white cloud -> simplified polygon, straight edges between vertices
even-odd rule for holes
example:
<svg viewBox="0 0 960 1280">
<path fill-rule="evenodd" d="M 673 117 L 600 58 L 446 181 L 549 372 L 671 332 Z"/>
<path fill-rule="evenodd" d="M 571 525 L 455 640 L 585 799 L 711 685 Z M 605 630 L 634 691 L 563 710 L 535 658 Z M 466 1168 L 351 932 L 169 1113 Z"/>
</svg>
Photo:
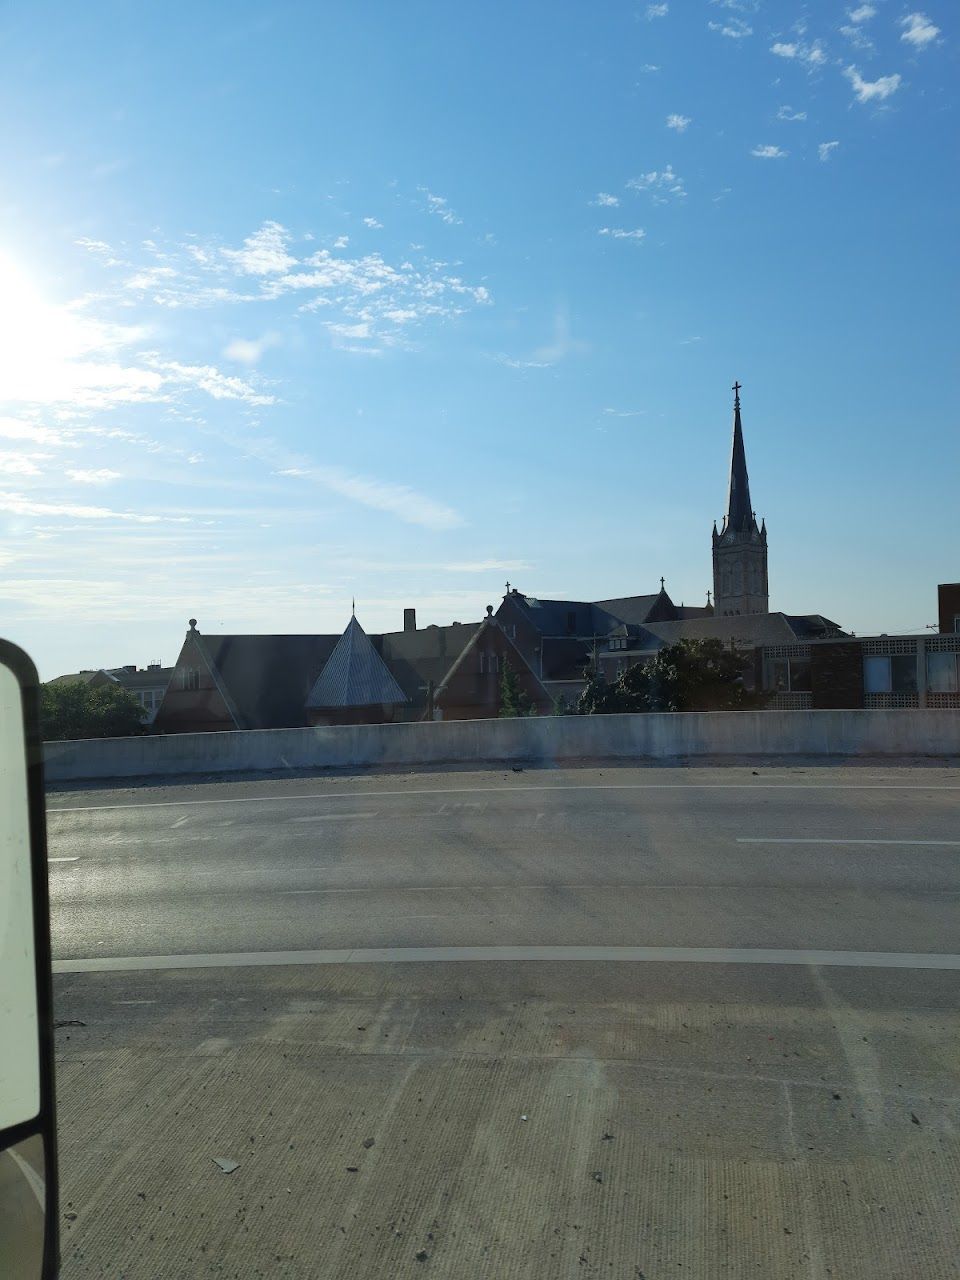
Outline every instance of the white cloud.
<svg viewBox="0 0 960 1280">
<path fill-rule="evenodd" d="M 370 229 L 383 229 L 383 224 L 373 217 L 363 217 L 363 224 Z"/>
<path fill-rule="evenodd" d="M 610 407 L 606 407 L 602 410 L 605 415 L 620 418 L 632 418 L 645 415 L 646 410 L 620 410 Z"/>
<path fill-rule="evenodd" d="M 708 28 L 712 31 L 718 32 L 725 37 L 733 39 L 742 39 L 753 35 L 753 29 L 745 19 L 731 17 L 722 22 L 708 22 Z"/>
<path fill-rule="evenodd" d="M 460 225 L 463 221 L 450 208 L 446 198 L 434 194 L 424 187 L 417 188 L 426 198 L 428 211 L 436 216 L 449 225 Z"/>
<path fill-rule="evenodd" d="M 514 573 L 528 571 L 533 567 L 529 562 L 521 560 L 505 560 L 489 559 L 478 561 L 445 563 L 438 566 L 442 571 L 454 573 L 470 573 L 507 572 Z"/>
<path fill-rule="evenodd" d="M 188 523 L 190 518 L 185 516 L 164 516 L 111 510 L 106 508 L 59 502 L 40 502 L 31 500 L 18 493 L 0 491 L 0 509 L 17 515 L 66 517 L 85 520 L 115 520 L 139 524 L 174 523 Z"/>
<path fill-rule="evenodd" d="M 873 82 L 864 81 L 857 68 L 851 65 L 846 68 L 843 73 L 850 81 L 857 99 L 861 103 L 865 103 L 875 100 L 882 101 L 891 96 L 897 91 L 901 83 L 901 76 L 897 74 L 881 77 Z"/>
<path fill-rule="evenodd" d="M 639 228 L 631 230 L 622 228 L 603 227 L 599 230 L 598 234 L 616 239 L 628 239 L 638 241 L 644 239 L 646 234 L 645 230 Z"/>
<path fill-rule="evenodd" d="M 40 474 L 40 470 L 34 459 L 46 455 L 30 455 L 10 452 L 0 451 L 0 474 L 13 474 L 29 476 L 35 476 Z"/>
<path fill-rule="evenodd" d="M 666 117 L 666 127 L 680 133 L 685 132 L 688 127 L 692 123 L 692 119 L 681 114 L 671 113 Z"/>
<path fill-rule="evenodd" d="M 787 59 L 801 61 L 809 70 L 826 64 L 827 55 L 820 41 L 814 41 L 811 45 L 800 41 L 795 42 L 776 42 L 772 45 L 770 50 L 774 55 Z"/>
<path fill-rule="evenodd" d="M 222 253 L 242 274 L 259 276 L 279 274 L 296 265 L 296 260 L 286 251 L 290 238 L 289 232 L 280 224 L 274 221 L 265 221 L 259 230 L 246 238 L 240 250 L 222 249 Z"/>
<path fill-rule="evenodd" d="M 336 249 L 341 249 L 346 248 L 349 244 L 349 235 L 340 235 L 335 239 L 333 246 Z"/>
<path fill-rule="evenodd" d="M 873 42 L 866 35 L 861 27 L 853 25 L 845 24 L 839 27 L 840 33 L 846 37 L 855 48 L 867 52 L 872 52 L 874 48 Z"/>
<path fill-rule="evenodd" d="M 394 515 L 404 522 L 438 530 L 453 528 L 463 523 L 462 518 L 454 509 L 427 497 L 406 486 L 349 472 L 339 467 L 327 466 L 312 466 L 308 468 L 287 468 L 281 473 L 312 481 L 327 489 L 364 506 Z"/>
<path fill-rule="evenodd" d="M 821 162 L 827 161 L 830 157 L 833 151 L 837 149 L 840 144 L 838 140 L 834 140 L 818 144 L 818 155 Z"/>
<path fill-rule="evenodd" d="M 868 21 L 874 17 L 876 13 L 876 9 L 871 3 L 864 3 L 857 8 L 848 12 L 848 16 L 851 22 L 856 23 L 860 23 Z"/>
<path fill-rule="evenodd" d="M 651 74 L 659 72 L 661 68 L 658 65 L 648 63 L 641 65 L 640 70 L 642 74 Z"/>
<path fill-rule="evenodd" d="M 217 400 L 235 400 L 262 406 L 275 403 L 275 397 L 258 391 L 243 379 L 223 374 L 212 365 L 188 365 L 151 356 L 149 360 L 163 375 L 166 382 L 200 390 Z"/>
<path fill-rule="evenodd" d="M 750 154 L 755 157 L 768 159 L 781 158 L 786 158 L 789 153 L 778 146 L 777 145 L 759 145 L 752 149 Z"/>
<path fill-rule="evenodd" d="M 112 266 L 123 265 L 122 259 L 118 257 L 115 250 L 106 242 L 85 237 L 75 239 L 74 243 L 99 259 L 104 266 Z"/>
<path fill-rule="evenodd" d="M 660 3 L 652 3 L 647 6 L 646 13 L 646 19 L 651 20 L 661 18 L 666 16 L 669 10 L 669 5 L 665 2 Z"/>
<path fill-rule="evenodd" d="M 910 43 L 917 49 L 923 49 L 939 35 L 940 30 L 924 13 L 914 12 L 901 20 L 899 25 L 905 28 L 900 40 Z"/>
<path fill-rule="evenodd" d="M 121 473 L 105 468 L 99 469 L 67 469 L 66 474 L 71 480 L 77 483 L 93 485 L 103 485 L 121 477 Z"/>
<path fill-rule="evenodd" d="M 258 364 L 267 349 L 276 346 L 280 343 L 280 336 L 274 332 L 269 332 L 256 339 L 235 338 L 224 347 L 223 355 L 229 360 L 249 365 Z"/>
<path fill-rule="evenodd" d="M 671 165 L 667 165 L 663 171 L 651 171 L 629 180 L 626 184 L 628 189 L 649 192 L 656 203 L 666 203 L 668 195 L 680 199 L 686 196 L 683 180 L 674 172 Z"/>
<path fill-rule="evenodd" d="M 788 105 L 783 105 L 778 109 L 777 118 L 782 121 L 794 122 L 799 121 L 805 121 L 808 114 L 804 111 L 795 111 Z"/>
<path fill-rule="evenodd" d="M 65 442 L 63 433 L 59 431 L 29 421 L 0 416 L 0 438 L 8 439 L 27 440 L 36 443 L 51 446 L 60 446 Z"/>
<path fill-rule="evenodd" d="M 621 204 L 618 197 L 605 192 L 599 192 L 595 199 L 589 202 L 592 206 L 601 207 L 617 207 Z"/>
<path fill-rule="evenodd" d="M 152 266 L 137 272 L 124 282 L 124 287 L 132 292 L 147 292 L 155 289 L 165 282 L 176 277 L 178 273 L 174 268 L 163 266 Z"/>
</svg>

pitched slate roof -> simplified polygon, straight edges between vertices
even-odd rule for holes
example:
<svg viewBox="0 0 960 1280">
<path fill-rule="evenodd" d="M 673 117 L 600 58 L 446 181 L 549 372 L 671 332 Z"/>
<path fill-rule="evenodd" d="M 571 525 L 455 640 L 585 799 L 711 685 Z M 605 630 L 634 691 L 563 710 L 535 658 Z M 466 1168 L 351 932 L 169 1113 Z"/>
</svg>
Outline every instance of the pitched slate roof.
<svg viewBox="0 0 960 1280">
<path fill-rule="evenodd" d="M 745 615 L 725 615 L 649 624 L 647 629 L 665 643 L 672 643 L 681 639 L 698 639 L 715 638 L 741 645 L 752 646 L 795 642 L 799 638 L 806 638 L 814 632 L 793 626 L 800 620 L 780 613 Z"/>
<path fill-rule="evenodd" d="M 229 635 L 203 634 L 202 643 L 221 684 L 235 706 L 239 727 L 247 729 L 299 727 L 305 724 L 304 706 L 313 684 L 340 638 L 335 635 Z"/>
<path fill-rule="evenodd" d="M 306 707 L 313 708 L 353 707 L 377 705 L 395 705 L 409 701 L 354 615 L 317 678 L 306 701 Z"/>
<path fill-rule="evenodd" d="M 386 633 L 372 639 L 389 669 L 412 705 L 426 706 L 428 685 L 432 682 L 437 688 L 480 624 L 475 622 L 465 624 L 457 622 L 446 626 L 431 625 L 417 630 Z"/>
<path fill-rule="evenodd" d="M 569 635 L 605 635 L 613 620 L 602 610 L 587 601 L 542 599 L 517 593 L 510 596 L 513 602 L 523 608 L 533 625 L 544 635 L 562 636 Z"/>
</svg>

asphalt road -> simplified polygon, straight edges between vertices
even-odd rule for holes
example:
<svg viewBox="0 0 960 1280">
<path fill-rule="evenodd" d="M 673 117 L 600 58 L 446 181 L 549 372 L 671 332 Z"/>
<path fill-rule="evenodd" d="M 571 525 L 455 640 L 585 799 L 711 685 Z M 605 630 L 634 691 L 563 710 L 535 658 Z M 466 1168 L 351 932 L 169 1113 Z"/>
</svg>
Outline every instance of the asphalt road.
<svg viewBox="0 0 960 1280">
<path fill-rule="evenodd" d="M 378 778 L 231 783 L 170 789 L 52 795 L 48 819 L 55 958 L 293 951 L 322 949 L 493 946 L 622 946 L 960 953 L 960 789 L 949 771 L 751 770 L 609 770 L 383 776 Z"/>
<path fill-rule="evenodd" d="M 801 1280 L 953 1280 L 960 1249 L 956 1202 L 960 1181 L 960 772 L 946 768 L 756 768 L 523 770 L 236 781 L 52 793 L 49 802 L 64 1280 L 196 1280 L 200 1277 L 366 1280 L 371 1276 L 560 1280 L 585 1277 Z"/>
</svg>

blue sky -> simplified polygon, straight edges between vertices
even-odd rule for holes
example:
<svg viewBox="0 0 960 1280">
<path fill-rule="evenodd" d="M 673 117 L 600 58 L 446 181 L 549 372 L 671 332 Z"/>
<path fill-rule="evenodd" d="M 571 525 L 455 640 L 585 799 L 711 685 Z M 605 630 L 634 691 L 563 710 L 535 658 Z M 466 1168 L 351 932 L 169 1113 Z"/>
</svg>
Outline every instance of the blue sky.
<svg viewBox="0 0 960 1280">
<path fill-rule="evenodd" d="M 0 13 L 0 545 L 0 632 L 33 653 L 42 673 L 176 656 L 190 615 L 207 631 L 340 631 L 354 597 L 367 630 L 399 628 L 404 605 L 417 605 L 420 624 L 479 618 L 509 580 L 531 594 L 594 598 L 652 590 L 662 573 L 675 600 L 701 603 L 710 584 L 710 525 L 724 510 L 733 378 L 740 378 L 754 506 L 769 524 L 771 608 L 823 612 L 858 632 L 917 629 L 935 620 L 935 583 L 960 577 L 957 493 L 957 51 L 954 12 L 939 0 L 920 11 L 885 0 L 851 5 L 702 0 L 653 4 L 178 4 L 6 4 Z"/>
</svg>

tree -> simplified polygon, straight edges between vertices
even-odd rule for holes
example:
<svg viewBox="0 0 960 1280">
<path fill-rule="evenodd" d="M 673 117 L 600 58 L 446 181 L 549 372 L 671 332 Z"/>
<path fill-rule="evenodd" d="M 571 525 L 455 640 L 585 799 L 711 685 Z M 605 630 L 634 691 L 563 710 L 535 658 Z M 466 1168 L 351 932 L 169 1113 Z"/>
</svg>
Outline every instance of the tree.
<svg viewBox="0 0 960 1280">
<path fill-rule="evenodd" d="M 522 690 L 518 676 L 508 660 L 504 658 L 499 687 L 499 717 L 504 718 L 526 717 L 533 714 L 533 708 L 530 700 Z"/>
<path fill-rule="evenodd" d="M 40 694 L 43 740 L 56 740 L 128 736 L 143 733 L 144 710 L 133 694 L 118 683 L 109 683 L 93 687 L 81 681 L 42 685 Z"/>
<path fill-rule="evenodd" d="M 579 710 L 584 714 L 644 712 L 651 711 L 692 711 L 756 709 L 764 705 L 767 695 L 748 691 L 743 685 L 743 671 L 748 659 L 744 653 L 725 647 L 719 639 L 684 639 L 663 648 L 650 660 L 632 665 L 612 685 L 607 686 L 597 672 L 588 677 L 587 687 L 581 697 Z"/>
</svg>

